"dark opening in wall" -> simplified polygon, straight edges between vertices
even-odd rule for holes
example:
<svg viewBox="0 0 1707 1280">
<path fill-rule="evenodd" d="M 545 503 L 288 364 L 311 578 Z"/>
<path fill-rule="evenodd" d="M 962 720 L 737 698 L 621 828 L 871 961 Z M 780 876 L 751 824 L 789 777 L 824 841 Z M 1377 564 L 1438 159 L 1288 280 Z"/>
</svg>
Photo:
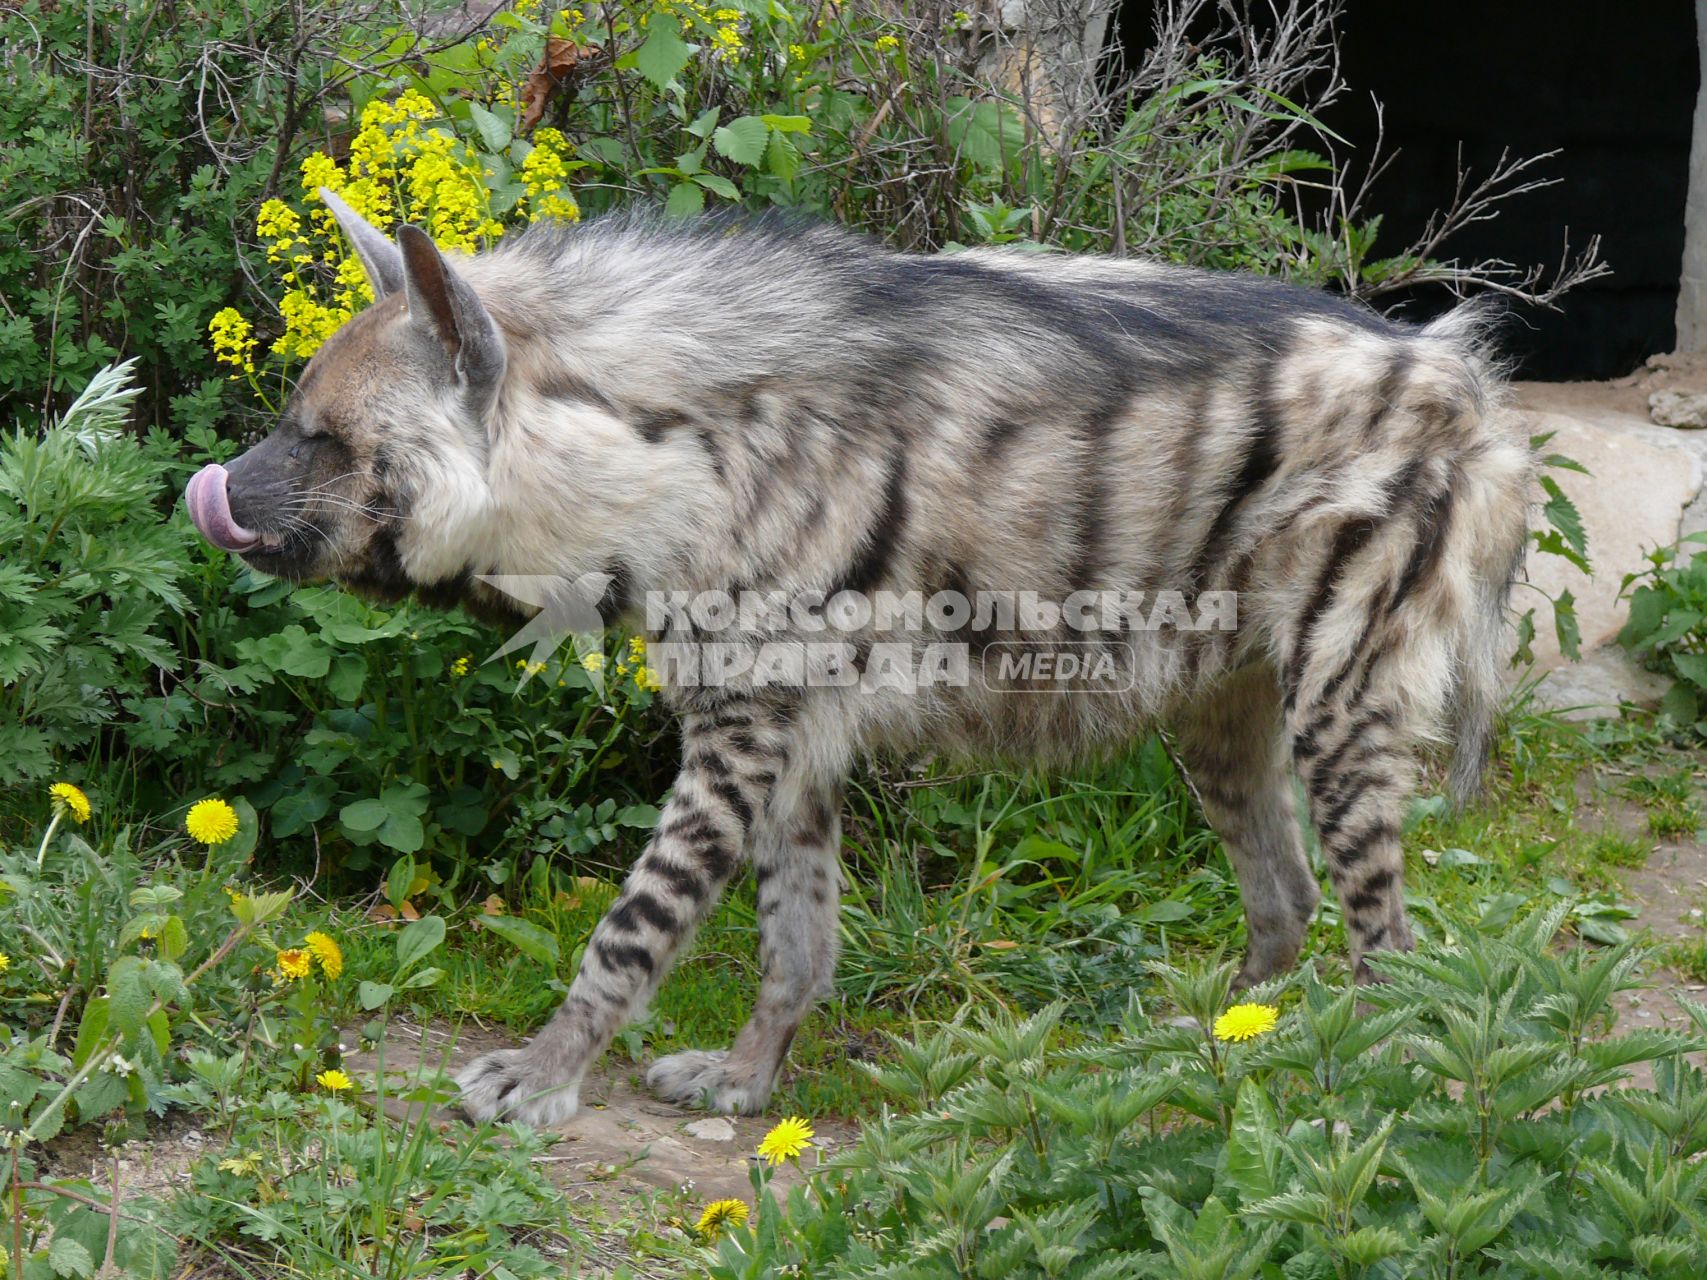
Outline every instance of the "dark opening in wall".
<svg viewBox="0 0 1707 1280">
<path fill-rule="evenodd" d="M 1698 75 L 1694 12 L 1689 0 L 1648 0 L 1624 5 L 1601 0 L 1436 0 L 1428 4 L 1351 0 L 1342 25 L 1342 67 L 1350 89 L 1324 121 L 1366 155 L 1376 140 L 1372 93 L 1385 105 L 1386 146 L 1401 153 L 1375 187 L 1371 208 L 1385 216 L 1377 253 L 1405 246 L 1453 195 L 1459 160 L 1484 175 L 1507 147 L 1516 155 L 1561 149 L 1539 172 L 1560 184 L 1514 199 L 1493 221 L 1469 227 L 1447 246 L 1459 258 L 1500 257 L 1520 264 L 1557 263 L 1567 227 L 1575 245 L 1598 233 L 1614 275 L 1566 295 L 1558 312 L 1516 307 L 1504 327 L 1502 345 L 1519 363 L 1522 377 L 1592 380 L 1623 375 L 1652 353 L 1672 350 L 1691 131 Z M 1154 0 L 1127 0 L 1119 16 L 1122 41 L 1130 51 L 1148 42 Z M 1423 318 L 1451 304 L 1440 290 L 1395 300 L 1407 317 Z"/>
</svg>

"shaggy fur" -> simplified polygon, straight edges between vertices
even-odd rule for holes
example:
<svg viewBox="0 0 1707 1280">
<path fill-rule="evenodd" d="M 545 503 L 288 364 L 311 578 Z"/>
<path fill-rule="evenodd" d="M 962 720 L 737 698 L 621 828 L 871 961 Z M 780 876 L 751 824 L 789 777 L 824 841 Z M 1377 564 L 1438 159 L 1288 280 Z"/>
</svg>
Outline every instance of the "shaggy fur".
<svg viewBox="0 0 1707 1280">
<path fill-rule="evenodd" d="M 263 570 L 510 616 L 516 610 L 478 574 L 608 575 L 607 611 L 644 625 L 649 592 L 1030 592 L 1057 604 L 1082 591 L 1237 591 L 1237 629 L 1054 633 L 1122 656 L 1121 688 L 1060 694 L 990 674 L 989 646 L 1014 633 L 989 615 L 952 619 L 950 637 L 969 646 L 973 679 L 963 688 L 784 687 L 752 679 L 665 691 L 681 718 L 685 759 L 657 831 L 589 945 L 564 1005 L 526 1047 L 487 1055 L 461 1075 L 467 1112 L 550 1124 L 574 1114 L 579 1080 L 619 1027 L 640 1012 L 725 885 L 746 866 L 757 876 L 764 980 L 755 1011 L 730 1050 L 666 1057 L 647 1076 L 664 1097 L 738 1112 L 763 1108 L 798 1024 L 832 980 L 837 939 L 839 786 L 858 751 L 920 749 L 1063 764 L 1170 724 L 1240 881 L 1250 927 L 1245 984 L 1292 965 L 1320 896 L 1294 820 L 1291 776 L 1301 776 L 1361 979 L 1369 951 L 1411 945 L 1402 905 L 1399 827 L 1419 739 L 1454 736 L 1459 790 L 1474 785 L 1494 704 L 1504 599 L 1524 542 L 1531 453 L 1496 411 L 1500 390 L 1466 316 L 1406 329 L 1349 302 L 1269 281 L 1142 262 L 993 251 L 907 257 L 830 228 L 621 218 L 523 234 L 480 256 L 447 261 L 412 227 L 391 241 L 338 208 L 381 296 L 316 355 L 274 434 L 229 468 L 230 512 L 269 538 L 247 557 Z M 704 638 L 679 611 L 650 619 L 653 644 Z M 857 667 L 877 636 L 857 627 L 846 635 Z M 923 626 L 910 639 L 942 641 L 944 627 Z"/>
</svg>

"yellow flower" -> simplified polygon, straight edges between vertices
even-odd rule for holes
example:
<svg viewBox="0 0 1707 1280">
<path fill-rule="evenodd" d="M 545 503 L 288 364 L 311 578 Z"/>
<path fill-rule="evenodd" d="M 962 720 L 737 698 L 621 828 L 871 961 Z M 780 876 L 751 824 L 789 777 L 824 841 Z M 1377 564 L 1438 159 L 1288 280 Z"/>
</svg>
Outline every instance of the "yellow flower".
<svg viewBox="0 0 1707 1280">
<path fill-rule="evenodd" d="M 637 659 L 644 658 L 647 650 L 645 638 L 637 635 L 630 638 L 628 646 L 630 655 Z"/>
<path fill-rule="evenodd" d="M 326 977 L 330 979 L 336 979 L 342 974 L 344 961 L 340 946 L 335 940 L 324 932 L 314 931 L 306 935 L 305 946 L 319 963 Z"/>
<path fill-rule="evenodd" d="M 450 669 L 452 675 L 459 678 L 465 676 L 471 668 L 471 655 L 463 655 L 453 662 Z"/>
<path fill-rule="evenodd" d="M 239 1176 L 252 1176 L 258 1172 L 261 1162 L 261 1158 L 258 1152 L 245 1152 L 240 1156 L 227 1158 L 220 1161 L 217 1167 L 219 1171 L 232 1173 Z"/>
<path fill-rule="evenodd" d="M 1269 1032 L 1277 1025 L 1279 1011 L 1273 1006 L 1255 1003 L 1244 1003 L 1229 1007 L 1213 1024 L 1214 1037 L 1224 1041 L 1242 1042 Z"/>
<path fill-rule="evenodd" d="M 312 972 L 313 960 L 311 953 L 306 948 L 297 947 L 281 950 L 277 957 L 279 973 L 284 980 L 297 980 L 308 976 Z"/>
<path fill-rule="evenodd" d="M 596 673 L 602 671 L 606 665 L 606 656 L 602 653 L 590 653 L 579 659 L 583 669 L 590 673 Z"/>
<path fill-rule="evenodd" d="M 813 1145 L 814 1132 L 806 1119 L 791 1116 L 782 1120 L 767 1133 L 758 1145 L 757 1154 L 773 1166 L 778 1166 L 787 1161 L 796 1159 Z"/>
<path fill-rule="evenodd" d="M 742 1226 L 749 1218 L 749 1207 L 740 1199 L 720 1199 L 708 1204 L 698 1219 L 695 1229 L 701 1237 L 713 1237 L 719 1234 L 726 1225 Z"/>
<path fill-rule="evenodd" d="M 329 1091 L 336 1093 L 348 1090 L 354 1086 L 349 1076 L 340 1069 L 333 1068 L 318 1073 L 315 1077 L 316 1082 Z"/>
<path fill-rule="evenodd" d="M 0 973 L 4 973 L 8 971 L 11 963 L 9 956 L 0 952 Z"/>
<path fill-rule="evenodd" d="M 85 793 L 78 787 L 67 782 L 58 782 L 49 787 L 49 792 L 55 812 L 67 812 L 80 824 L 86 823 L 91 817 L 91 805 Z"/>
<path fill-rule="evenodd" d="M 222 843 L 232 838 L 238 832 L 239 822 L 237 813 L 225 800 L 217 798 L 204 798 L 192 806 L 186 816 L 185 825 L 187 833 L 198 842 L 210 846 Z"/>
<path fill-rule="evenodd" d="M 877 38 L 875 42 L 875 48 L 880 51 L 887 51 L 897 49 L 900 41 L 894 35 L 886 34 Z"/>
<path fill-rule="evenodd" d="M 652 668 L 642 665 L 635 673 L 635 680 L 638 687 L 647 692 L 656 692 L 662 689 L 663 682 Z"/>
</svg>

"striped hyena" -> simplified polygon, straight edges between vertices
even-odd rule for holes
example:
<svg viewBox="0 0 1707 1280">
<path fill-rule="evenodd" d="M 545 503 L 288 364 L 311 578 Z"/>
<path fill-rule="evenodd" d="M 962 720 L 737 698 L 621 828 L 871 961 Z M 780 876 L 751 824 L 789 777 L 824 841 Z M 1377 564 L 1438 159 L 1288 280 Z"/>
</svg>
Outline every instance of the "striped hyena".
<svg viewBox="0 0 1707 1280">
<path fill-rule="evenodd" d="M 664 695 L 680 718 L 684 759 L 657 830 L 589 944 L 563 1006 L 527 1046 L 482 1056 L 459 1077 L 468 1113 L 550 1123 L 574 1114 L 581 1077 L 621 1024 L 637 1015 L 729 880 L 749 864 L 756 876 L 764 978 L 755 1010 L 729 1050 L 677 1053 L 652 1065 L 648 1082 L 665 1097 L 739 1112 L 763 1108 L 799 1022 L 832 981 L 838 930 L 840 785 L 860 750 L 924 750 L 1065 764 L 1170 725 L 1241 886 L 1248 922 L 1247 985 L 1293 965 L 1320 896 L 1293 811 L 1292 773 L 1301 777 L 1361 980 L 1369 952 L 1412 944 L 1402 905 L 1399 827 L 1419 739 L 1454 737 L 1456 790 L 1474 786 L 1495 706 L 1504 604 L 1525 537 L 1531 451 L 1498 410 L 1500 386 L 1466 316 L 1405 328 L 1337 298 L 1265 280 L 1136 261 L 992 251 L 912 257 L 825 226 L 621 217 L 527 232 L 475 257 L 445 257 L 413 226 L 392 241 L 326 193 L 377 294 L 310 362 L 273 433 L 230 465 L 204 468 L 186 494 L 203 533 L 265 572 L 522 617 L 490 575 L 602 581 L 601 615 L 642 626 L 656 652 L 687 655 Z M 951 656 L 929 679 L 866 680 L 895 639 Z M 1106 677 L 1053 686 L 1036 659 L 1072 650 L 1096 660 Z M 784 605 L 763 618 L 698 605 L 755 593 Z M 786 679 L 751 655 L 777 642 L 808 655 Z M 686 658 L 718 650 L 713 680 Z"/>
</svg>

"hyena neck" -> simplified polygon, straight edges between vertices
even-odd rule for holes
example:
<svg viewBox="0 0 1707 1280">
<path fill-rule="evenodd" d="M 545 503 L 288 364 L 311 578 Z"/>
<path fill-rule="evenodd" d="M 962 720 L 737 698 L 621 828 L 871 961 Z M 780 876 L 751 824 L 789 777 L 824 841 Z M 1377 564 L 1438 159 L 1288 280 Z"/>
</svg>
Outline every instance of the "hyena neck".
<svg viewBox="0 0 1707 1280">
<path fill-rule="evenodd" d="M 486 303 L 506 335 L 507 373 L 489 422 L 482 493 L 468 504 L 474 517 L 435 558 L 443 562 L 466 552 L 472 574 L 553 579 L 575 584 L 595 574 L 608 579 L 599 608 L 606 622 L 639 615 L 645 594 L 656 585 L 679 582 L 684 571 L 723 531 L 708 529 L 705 511 L 711 480 L 701 455 L 673 460 L 638 437 L 627 412 L 598 390 L 600 373 L 563 357 L 560 348 L 573 345 L 573 335 L 548 326 L 530 328 L 516 312 L 526 305 L 526 290 L 503 288 L 504 278 L 472 274 Z"/>
</svg>

